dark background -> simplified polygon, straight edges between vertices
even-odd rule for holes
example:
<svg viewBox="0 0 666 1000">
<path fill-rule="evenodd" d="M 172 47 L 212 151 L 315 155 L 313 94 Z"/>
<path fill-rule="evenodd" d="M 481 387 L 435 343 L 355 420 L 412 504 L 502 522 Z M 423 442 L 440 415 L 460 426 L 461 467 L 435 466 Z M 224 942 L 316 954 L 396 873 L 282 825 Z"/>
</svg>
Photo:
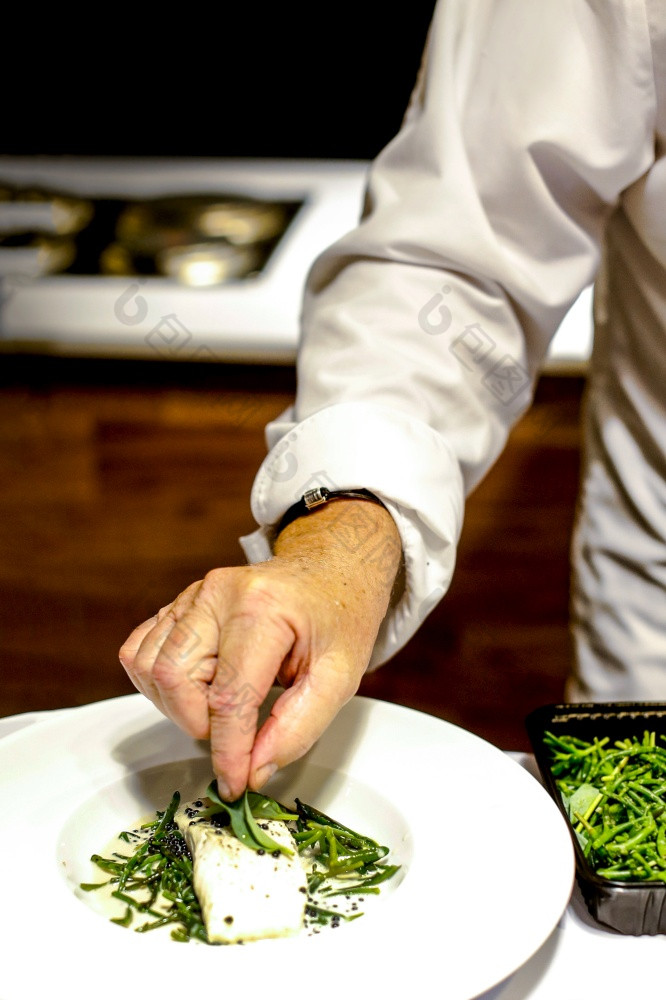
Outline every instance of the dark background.
<svg viewBox="0 0 666 1000">
<path fill-rule="evenodd" d="M 4 97 L 2 152 L 6 153 L 95 155 L 314 158 L 371 159 L 397 132 L 414 84 L 434 6 L 433 0 L 414 0 L 409 5 L 391 10 L 380 4 L 341 4 L 290 8 L 247 4 L 243 8 L 226 5 L 184 8 L 188 17 L 168 15 L 166 6 L 155 16 L 107 10 L 92 23 L 45 22 L 42 15 L 28 23 L 28 15 L 12 14 L 15 24 L 7 28 L 6 43 L 15 52 L 0 71 Z"/>
</svg>

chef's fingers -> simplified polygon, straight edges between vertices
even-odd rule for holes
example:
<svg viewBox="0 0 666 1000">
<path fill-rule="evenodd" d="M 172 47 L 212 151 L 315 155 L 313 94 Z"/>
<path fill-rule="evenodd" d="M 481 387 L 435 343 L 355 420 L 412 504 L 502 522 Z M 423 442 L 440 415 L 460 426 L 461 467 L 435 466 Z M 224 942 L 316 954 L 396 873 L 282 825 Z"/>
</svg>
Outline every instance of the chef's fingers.
<svg viewBox="0 0 666 1000">
<path fill-rule="evenodd" d="M 249 782 L 251 788 L 259 790 L 276 770 L 303 756 L 324 732 L 344 705 L 352 698 L 358 689 L 365 669 L 365 661 L 350 665 L 344 657 L 330 655 L 321 658 L 315 666 L 297 677 L 296 681 L 276 701 L 269 716 L 257 736 L 251 759 Z"/>
<path fill-rule="evenodd" d="M 207 609 L 192 604 L 169 628 L 165 628 L 163 636 L 150 668 L 150 683 L 159 700 L 159 707 L 173 722 L 190 735 L 198 739 L 207 739 L 210 733 L 208 703 L 209 684 L 215 675 L 219 637 L 219 624 Z"/>
<path fill-rule="evenodd" d="M 157 692 L 152 677 L 152 666 L 166 636 L 172 627 L 177 617 L 187 609 L 201 586 L 201 581 L 197 581 L 184 590 L 173 602 L 162 607 L 154 616 L 143 622 L 132 631 L 119 650 L 119 660 L 137 689 L 154 702 Z"/>
<path fill-rule="evenodd" d="M 154 615 L 149 619 L 143 622 L 134 629 L 127 638 L 119 650 L 119 658 L 122 665 L 132 678 L 132 670 L 135 658 L 139 648 L 143 640 L 155 626 L 158 621 L 158 616 Z"/>
<path fill-rule="evenodd" d="M 164 715 L 171 716 L 164 702 L 162 690 L 154 672 L 155 663 L 168 636 L 176 624 L 172 612 L 168 610 L 162 617 L 157 616 L 151 620 L 153 626 L 144 631 L 140 643 L 129 660 L 123 664 L 136 688 L 148 698 Z"/>
<path fill-rule="evenodd" d="M 149 699 L 155 701 L 156 691 L 152 678 L 152 665 L 166 635 L 173 625 L 173 619 L 168 617 L 168 606 L 151 618 L 137 626 L 126 640 L 119 652 L 120 661 L 135 687 Z"/>
<path fill-rule="evenodd" d="M 161 624 L 166 616 L 171 614 L 172 621 L 189 606 L 201 586 L 201 581 L 196 581 L 177 596 L 175 600 L 165 605 L 153 616 L 140 624 L 132 631 L 119 650 L 119 658 L 123 667 L 132 677 L 132 670 L 136 656 L 145 639 L 157 625 Z"/>
<path fill-rule="evenodd" d="M 248 783 L 251 756 L 257 728 L 259 710 L 274 683 L 282 662 L 291 653 L 295 636 L 294 630 L 277 611 L 274 615 L 269 612 L 264 615 L 251 616 L 236 614 L 226 621 L 221 631 L 216 674 L 210 686 L 208 698 L 212 763 L 221 797 L 230 801 L 241 795 Z"/>
</svg>

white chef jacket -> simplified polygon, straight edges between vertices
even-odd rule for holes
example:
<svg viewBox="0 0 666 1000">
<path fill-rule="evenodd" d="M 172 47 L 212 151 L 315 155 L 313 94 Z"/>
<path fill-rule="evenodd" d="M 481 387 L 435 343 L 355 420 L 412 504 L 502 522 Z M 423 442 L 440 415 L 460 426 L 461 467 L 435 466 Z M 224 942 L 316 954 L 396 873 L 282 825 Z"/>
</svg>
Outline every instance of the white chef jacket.
<svg viewBox="0 0 666 1000">
<path fill-rule="evenodd" d="M 363 215 L 356 228 L 324 252 L 311 268 L 304 297 L 295 404 L 266 428 L 269 452 L 256 477 L 250 502 L 259 529 L 241 540 L 249 562 L 270 557 L 275 523 L 306 489 L 319 485 L 342 489 L 365 486 L 384 500 L 400 531 L 405 559 L 405 589 L 380 628 L 370 667 L 378 666 L 404 645 L 450 586 L 466 497 L 498 457 L 513 424 L 527 408 L 548 346 L 566 312 L 583 289 L 595 280 L 595 340 L 586 393 L 586 443 L 583 481 L 573 549 L 572 617 L 578 663 L 567 694 L 573 699 L 666 698 L 666 157 L 666 4 L 661 0 L 439 0 L 430 29 L 422 65 L 401 130 L 370 167 Z M 370 560 L 382 561 L 359 526 L 357 535 Z"/>
</svg>

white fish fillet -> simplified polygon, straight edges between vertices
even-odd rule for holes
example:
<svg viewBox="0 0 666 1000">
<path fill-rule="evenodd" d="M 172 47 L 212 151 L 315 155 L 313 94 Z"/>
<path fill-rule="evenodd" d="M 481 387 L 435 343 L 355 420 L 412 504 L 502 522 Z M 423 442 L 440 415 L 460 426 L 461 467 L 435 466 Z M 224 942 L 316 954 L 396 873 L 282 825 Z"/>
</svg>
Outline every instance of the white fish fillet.
<svg viewBox="0 0 666 1000">
<path fill-rule="evenodd" d="M 266 828 L 266 833 L 282 846 L 289 847 L 294 853 L 289 856 L 281 853 L 277 856 L 270 852 L 260 853 L 244 845 L 233 833 L 230 827 L 217 827 L 209 819 L 197 820 L 191 811 L 197 808 L 193 803 L 184 803 L 176 812 L 175 821 L 184 837 L 193 857 L 193 884 L 201 907 L 208 936 L 211 941 L 229 943 L 271 937 L 282 937 L 297 933 L 303 926 L 307 895 L 306 873 L 291 833 L 284 822 L 276 820 L 259 820 Z M 210 803 L 206 798 L 196 801 L 206 806 Z"/>
</svg>

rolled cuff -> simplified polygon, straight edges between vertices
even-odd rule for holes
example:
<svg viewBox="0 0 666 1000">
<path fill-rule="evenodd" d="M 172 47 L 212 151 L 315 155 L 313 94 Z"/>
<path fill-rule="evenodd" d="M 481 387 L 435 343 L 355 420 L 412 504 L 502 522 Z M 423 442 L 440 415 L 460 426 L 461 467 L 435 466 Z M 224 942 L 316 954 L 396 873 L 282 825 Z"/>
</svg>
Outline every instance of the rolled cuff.
<svg viewBox="0 0 666 1000">
<path fill-rule="evenodd" d="M 369 666 L 371 670 L 387 660 L 408 642 L 448 589 L 454 569 L 457 543 L 462 525 L 464 493 L 459 465 L 449 444 L 428 425 L 393 407 L 357 402 L 332 405 L 296 423 L 291 408 L 266 428 L 270 451 L 258 471 L 251 494 L 252 513 L 260 528 L 239 540 L 247 558 L 252 564 L 272 557 L 276 526 L 286 511 L 309 489 L 322 485 L 334 490 L 365 488 L 379 496 L 393 517 L 401 538 L 405 566 L 405 589 L 389 610 L 381 626 Z"/>
</svg>

